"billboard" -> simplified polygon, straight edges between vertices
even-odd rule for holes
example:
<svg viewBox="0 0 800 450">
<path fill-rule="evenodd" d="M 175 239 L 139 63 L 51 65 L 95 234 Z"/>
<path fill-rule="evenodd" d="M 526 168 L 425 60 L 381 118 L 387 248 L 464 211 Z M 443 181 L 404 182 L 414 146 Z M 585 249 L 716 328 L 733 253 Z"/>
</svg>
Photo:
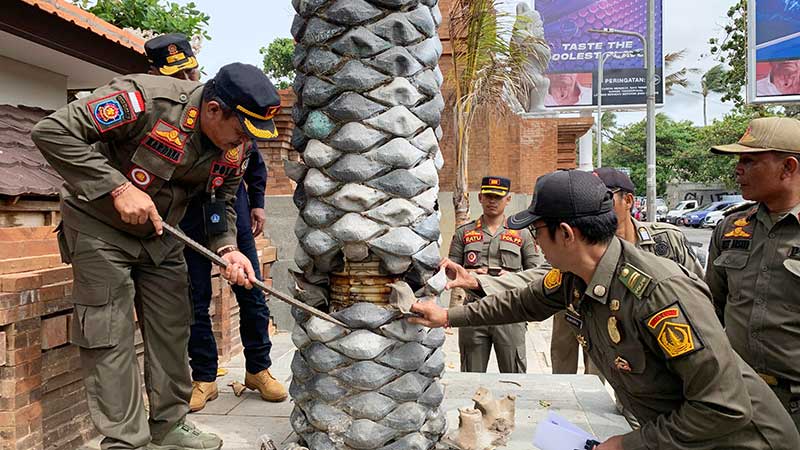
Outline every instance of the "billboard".
<svg viewBox="0 0 800 450">
<path fill-rule="evenodd" d="M 749 103 L 790 103 L 800 101 L 800 3 L 796 0 L 748 0 L 748 61 L 747 98 Z"/>
<path fill-rule="evenodd" d="M 641 42 L 636 36 L 590 33 L 590 29 L 612 28 L 647 35 L 647 0 L 535 0 L 535 8 L 541 16 L 544 23 L 545 38 L 551 47 L 552 53 L 547 74 L 551 84 L 544 103 L 548 108 L 571 109 L 587 109 L 597 105 L 598 71 L 600 57 L 609 51 L 613 56 L 604 63 L 603 97 L 602 102 L 604 107 L 624 109 L 635 107 L 643 107 L 646 103 L 646 75 L 644 50 Z M 655 0 L 655 19 L 656 103 L 663 103 L 662 6 L 662 0 Z"/>
</svg>

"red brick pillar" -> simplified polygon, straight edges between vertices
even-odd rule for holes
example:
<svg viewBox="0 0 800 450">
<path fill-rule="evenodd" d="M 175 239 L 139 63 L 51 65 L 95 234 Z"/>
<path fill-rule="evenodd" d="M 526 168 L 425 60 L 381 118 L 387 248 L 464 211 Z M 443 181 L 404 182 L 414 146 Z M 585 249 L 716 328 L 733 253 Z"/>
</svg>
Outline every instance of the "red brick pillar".
<svg viewBox="0 0 800 450">
<path fill-rule="evenodd" d="M 42 407 L 42 382 L 41 321 L 39 317 L 15 322 L 0 328 L 0 450 L 23 450 L 43 448 Z"/>
</svg>

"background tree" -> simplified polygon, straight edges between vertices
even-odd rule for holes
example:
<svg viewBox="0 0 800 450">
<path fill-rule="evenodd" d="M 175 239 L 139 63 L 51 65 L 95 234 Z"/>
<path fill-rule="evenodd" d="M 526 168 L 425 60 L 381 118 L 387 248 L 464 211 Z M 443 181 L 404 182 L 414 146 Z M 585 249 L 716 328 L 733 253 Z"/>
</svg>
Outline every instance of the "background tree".
<svg viewBox="0 0 800 450">
<path fill-rule="evenodd" d="M 689 83 L 688 77 L 690 73 L 698 73 L 699 69 L 694 68 L 682 67 L 669 73 L 685 56 L 687 52 L 687 48 L 679 51 L 665 54 L 664 59 L 665 70 L 667 73 L 664 79 L 664 89 L 666 95 L 672 95 L 672 91 L 675 86 L 688 87 Z"/>
<path fill-rule="evenodd" d="M 722 64 L 717 64 L 704 73 L 701 79 L 701 90 L 700 92 L 703 97 L 703 121 L 704 126 L 708 126 L 707 119 L 707 98 L 712 93 L 724 93 L 726 88 L 724 77 L 727 71 Z"/>
<path fill-rule="evenodd" d="M 176 3 L 166 2 L 159 0 L 77 0 L 76 2 L 79 6 L 104 20 L 121 28 L 129 28 L 150 31 L 156 34 L 160 34 L 176 32 L 183 33 L 189 37 L 198 36 L 208 40 L 212 39 L 206 30 L 210 19 L 210 16 L 197 9 L 195 3 L 190 2 L 182 6 Z"/>
<path fill-rule="evenodd" d="M 285 89 L 290 87 L 295 74 L 292 62 L 295 44 L 293 38 L 276 38 L 266 47 L 262 47 L 259 51 L 263 58 L 263 71 L 269 76 L 279 89 Z"/>
<path fill-rule="evenodd" d="M 724 87 L 724 94 L 721 101 L 733 101 L 736 106 L 743 106 L 746 102 L 741 94 L 746 82 L 746 48 L 747 10 L 747 0 L 736 0 L 735 4 L 728 9 L 727 16 L 727 22 L 724 26 L 724 38 L 709 38 L 710 53 L 720 62 L 730 68 L 722 77 L 721 81 Z"/>
<path fill-rule="evenodd" d="M 468 171 L 469 137 L 476 114 L 480 109 L 491 110 L 496 116 L 511 112 L 506 103 L 497 99 L 510 97 L 517 98 L 524 86 L 531 84 L 530 76 L 525 68 L 529 57 L 536 54 L 533 49 L 536 44 L 547 45 L 543 40 L 530 35 L 523 27 L 514 25 L 514 17 L 519 25 L 527 18 L 502 13 L 498 7 L 502 0 L 458 0 L 451 11 L 448 31 L 453 48 L 454 107 L 456 142 L 456 180 L 453 198 L 456 226 L 469 221 L 469 204 L 467 179 Z"/>
</svg>

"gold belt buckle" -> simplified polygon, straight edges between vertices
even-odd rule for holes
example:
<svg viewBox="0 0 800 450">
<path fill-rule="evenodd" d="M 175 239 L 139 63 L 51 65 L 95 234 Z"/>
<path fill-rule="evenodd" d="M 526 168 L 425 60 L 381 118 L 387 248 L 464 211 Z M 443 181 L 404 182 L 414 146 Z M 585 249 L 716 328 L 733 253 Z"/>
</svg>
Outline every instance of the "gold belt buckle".
<svg viewBox="0 0 800 450">
<path fill-rule="evenodd" d="M 766 374 L 760 373 L 757 374 L 769 385 L 772 386 L 776 386 L 779 384 L 778 379 L 774 376 Z"/>
</svg>

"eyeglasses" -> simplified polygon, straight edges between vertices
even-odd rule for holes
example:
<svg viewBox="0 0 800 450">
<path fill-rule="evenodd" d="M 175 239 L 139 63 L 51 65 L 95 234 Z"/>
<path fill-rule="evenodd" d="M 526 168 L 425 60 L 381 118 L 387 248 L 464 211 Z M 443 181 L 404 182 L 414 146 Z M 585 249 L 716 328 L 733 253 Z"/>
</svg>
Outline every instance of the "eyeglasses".
<svg viewBox="0 0 800 450">
<path fill-rule="evenodd" d="M 548 227 L 547 226 L 545 223 L 545 225 L 541 225 L 537 227 L 532 226 L 528 228 L 531 232 L 534 239 L 538 239 L 538 232 L 537 230 Z"/>
</svg>

